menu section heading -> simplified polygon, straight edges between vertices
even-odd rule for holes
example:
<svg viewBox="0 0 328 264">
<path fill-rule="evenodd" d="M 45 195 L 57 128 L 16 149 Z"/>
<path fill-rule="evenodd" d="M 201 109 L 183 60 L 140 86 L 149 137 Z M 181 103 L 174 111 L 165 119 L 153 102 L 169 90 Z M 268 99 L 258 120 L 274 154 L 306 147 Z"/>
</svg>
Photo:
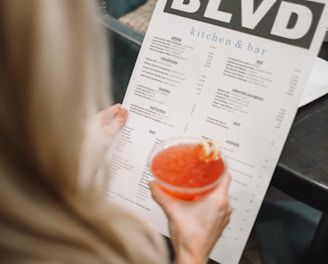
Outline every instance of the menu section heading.
<svg viewBox="0 0 328 264">
<path fill-rule="evenodd" d="M 325 4 L 313 1 L 291 1 L 273 0 L 241 0 L 237 1 L 225 0 L 191 0 L 187 1 L 181 0 L 167 0 L 164 12 L 208 23 L 243 32 L 265 38 L 308 49 L 310 46 L 316 29 L 324 8 Z"/>
</svg>

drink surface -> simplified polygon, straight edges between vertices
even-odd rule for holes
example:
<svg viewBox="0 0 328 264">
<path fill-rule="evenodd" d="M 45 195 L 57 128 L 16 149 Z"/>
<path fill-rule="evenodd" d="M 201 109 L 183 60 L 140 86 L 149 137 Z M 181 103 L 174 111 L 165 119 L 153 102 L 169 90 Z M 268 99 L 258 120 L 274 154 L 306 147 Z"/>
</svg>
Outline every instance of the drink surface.
<svg viewBox="0 0 328 264">
<path fill-rule="evenodd" d="M 164 181 L 164 182 L 177 187 L 194 188 L 202 187 L 208 185 L 217 181 L 219 177 L 225 172 L 225 166 L 224 162 L 220 156 L 214 159 L 204 159 L 204 156 L 201 145 L 189 143 L 185 144 L 179 144 L 170 146 L 162 150 L 156 154 L 152 161 L 151 166 L 152 173 L 160 180 Z"/>
</svg>

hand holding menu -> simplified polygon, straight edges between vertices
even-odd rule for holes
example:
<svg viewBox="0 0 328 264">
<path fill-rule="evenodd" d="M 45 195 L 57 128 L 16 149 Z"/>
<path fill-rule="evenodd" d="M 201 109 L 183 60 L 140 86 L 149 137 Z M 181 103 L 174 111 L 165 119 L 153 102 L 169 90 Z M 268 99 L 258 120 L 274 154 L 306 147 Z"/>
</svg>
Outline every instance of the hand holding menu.
<svg viewBox="0 0 328 264">
<path fill-rule="evenodd" d="M 238 263 L 271 179 L 285 141 L 298 107 L 298 104 L 314 61 L 321 45 L 328 23 L 327 0 L 299 1 L 288 1 L 274 0 L 252 1 L 210 0 L 206 1 L 158 0 L 155 10 L 135 66 L 123 104 L 129 111 L 129 118 L 125 126 L 115 140 L 108 157 L 112 173 L 112 177 L 109 186 L 104 186 L 110 199 L 136 213 L 162 234 L 168 235 L 166 218 L 161 209 L 151 198 L 147 182 L 152 179 L 147 162 L 148 155 L 153 146 L 165 139 L 178 136 L 195 136 L 218 141 L 228 161 L 228 165 L 232 178 L 229 195 L 233 209 L 231 221 L 211 253 L 211 258 L 224 264 L 234 264 Z"/>
</svg>

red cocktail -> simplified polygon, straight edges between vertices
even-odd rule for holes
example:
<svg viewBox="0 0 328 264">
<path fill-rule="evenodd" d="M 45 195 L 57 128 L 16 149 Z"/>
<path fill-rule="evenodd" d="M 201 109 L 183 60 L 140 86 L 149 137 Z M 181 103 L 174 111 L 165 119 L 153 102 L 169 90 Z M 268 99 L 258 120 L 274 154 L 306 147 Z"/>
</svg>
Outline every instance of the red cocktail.
<svg viewBox="0 0 328 264">
<path fill-rule="evenodd" d="M 193 200 L 197 197 L 201 196 L 213 189 L 219 182 L 221 178 L 226 172 L 226 164 L 216 142 L 193 138 L 175 138 L 164 142 L 154 147 L 149 158 L 149 166 L 152 173 L 159 182 L 165 191 L 175 197 L 185 200 Z"/>
</svg>

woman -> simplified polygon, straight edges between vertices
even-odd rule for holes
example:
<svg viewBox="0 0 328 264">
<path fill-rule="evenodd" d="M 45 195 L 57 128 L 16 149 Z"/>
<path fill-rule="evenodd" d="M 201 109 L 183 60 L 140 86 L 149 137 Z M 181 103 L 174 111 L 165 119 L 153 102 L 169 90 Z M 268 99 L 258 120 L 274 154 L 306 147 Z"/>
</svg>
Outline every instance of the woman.
<svg viewBox="0 0 328 264">
<path fill-rule="evenodd" d="M 100 180 L 107 181 L 109 175 L 101 179 L 95 177 L 97 170 L 104 161 L 104 154 L 115 132 L 123 126 L 127 118 L 127 111 L 118 104 L 101 112 L 111 103 L 107 77 L 108 70 L 106 48 L 103 33 L 95 21 L 97 5 L 89 0 L 70 1 L 64 0 L 9 0 L 0 2 L 0 172 L 0 249 L 1 263 L 170 263 L 169 254 L 162 237 L 134 215 L 107 201 L 104 193 L 98 188 Z M 152 195 L 168 216 L 170 232 L 175 252 L 174 263 L 205 263 L 214 244 L 229 220 L 231 209 L 227 194 L 230 178 L 226 177 L 222 184 L 208 196 L 194 203 L 184 203 L 170 198 L 159 189 L 155 181 L 150 184 Z"/>
</svg>

